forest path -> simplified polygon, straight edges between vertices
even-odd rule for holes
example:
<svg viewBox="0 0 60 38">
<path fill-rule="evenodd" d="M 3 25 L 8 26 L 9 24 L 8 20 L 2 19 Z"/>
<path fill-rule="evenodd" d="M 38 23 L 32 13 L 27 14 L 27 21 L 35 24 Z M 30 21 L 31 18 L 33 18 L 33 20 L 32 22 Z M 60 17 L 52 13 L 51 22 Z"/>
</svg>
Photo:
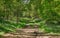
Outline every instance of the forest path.
<svg viewBox="0 0 60 38">
<path fill-rule="evenodd" d="M 14 33 L 6 34 L 1 37 L 0 38 L 60 38 L 60 36 L 56 35 L 50 35 L 40 32 L 39 29 L 35 28 L 34 29 L 30 28 L 29 29 L 23 28 L 25 29 L 18 29 L 17 28 L 16 33 Z"/>
</svg>

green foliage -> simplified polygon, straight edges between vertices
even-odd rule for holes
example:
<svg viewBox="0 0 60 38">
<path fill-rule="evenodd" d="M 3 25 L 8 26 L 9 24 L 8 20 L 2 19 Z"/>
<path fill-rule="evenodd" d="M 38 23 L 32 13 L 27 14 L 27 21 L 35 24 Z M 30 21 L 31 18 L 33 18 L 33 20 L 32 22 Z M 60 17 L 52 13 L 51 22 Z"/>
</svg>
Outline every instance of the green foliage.
<svg viewBox="0 0 60 38">
<path fill-rule="evenodd" d="M 23 0 L 0 0 L 0 31 L 7 32 L 15 32 L 15 29 L 20 28 L 26 27 L 24 26 L 27 24 L 33 25 L 32 28 L 36 22 L 40 27 L 40 29 L 43 29 L 47 32 L 56 32 L 57 34 L 57 31 L 60 32 L 59 28 L 60 30 L 60 23 L 59 25 L 60 21 L 60 1 L 58 0 L 28 0 L 29 2 L 29 4 L 26 0 L 26 4 Z"/>
</svg>

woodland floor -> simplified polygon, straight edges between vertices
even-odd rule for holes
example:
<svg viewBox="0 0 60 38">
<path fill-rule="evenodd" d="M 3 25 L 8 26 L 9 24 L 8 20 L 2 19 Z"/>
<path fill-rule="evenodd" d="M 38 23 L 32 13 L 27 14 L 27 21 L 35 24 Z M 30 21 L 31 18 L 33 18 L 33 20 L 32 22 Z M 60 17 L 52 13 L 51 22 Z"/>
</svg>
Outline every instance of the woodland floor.
<svg viewBox="0 0 60 38">
<path fill-rule="evenodd" d="M 29 29 L 23 28 L 25 29 L 20 29 L 16 30 L 16 33 L 9 33 L 5 34 L 2 36 L 0 36 L 0 38 L 60 38 L 60 36 L 58 35 L 51 35 L 44 33 L 40 32 L 37 28 L 35 29 Z"/>
</svg>

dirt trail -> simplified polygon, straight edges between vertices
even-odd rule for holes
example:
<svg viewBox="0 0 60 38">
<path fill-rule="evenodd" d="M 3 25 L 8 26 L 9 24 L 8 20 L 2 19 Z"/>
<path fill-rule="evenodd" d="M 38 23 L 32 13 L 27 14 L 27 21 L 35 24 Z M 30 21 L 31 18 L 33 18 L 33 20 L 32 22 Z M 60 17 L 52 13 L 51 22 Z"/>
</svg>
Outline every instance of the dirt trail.
<svg viewBox="0 0 60 38">
<path fill-rule="evenodd" d="M 40 29 L 37 28 L 21 28 L 23 29 L 18 29 L 17 28 L 16 33 L 8 33 L 2 36 L 0 36 L 0 38 L 60 38 L 60 36 L 58 35 L 52 35 L 44 33 L 38 30 Z"/>
</svg>

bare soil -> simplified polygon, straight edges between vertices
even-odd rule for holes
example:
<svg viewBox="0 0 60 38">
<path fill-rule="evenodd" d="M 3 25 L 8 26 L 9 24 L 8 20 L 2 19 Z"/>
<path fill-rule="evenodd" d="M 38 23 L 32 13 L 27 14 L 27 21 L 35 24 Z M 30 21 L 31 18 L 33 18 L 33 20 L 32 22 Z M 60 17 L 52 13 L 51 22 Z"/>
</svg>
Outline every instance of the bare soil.
<svg viewBox="0 0 60 38">
<path fill-rule="evenodd" d="M 0 38 L 60 38 L 60 36 L 58 35 L 51 35 L 44 33 L 38 31 L 40 30 L 36 29 L 18 29 L 17 28 L 16 33 L 9 33 L 5 34 L 2 36 L 0 36 Z"/>
</svg>

